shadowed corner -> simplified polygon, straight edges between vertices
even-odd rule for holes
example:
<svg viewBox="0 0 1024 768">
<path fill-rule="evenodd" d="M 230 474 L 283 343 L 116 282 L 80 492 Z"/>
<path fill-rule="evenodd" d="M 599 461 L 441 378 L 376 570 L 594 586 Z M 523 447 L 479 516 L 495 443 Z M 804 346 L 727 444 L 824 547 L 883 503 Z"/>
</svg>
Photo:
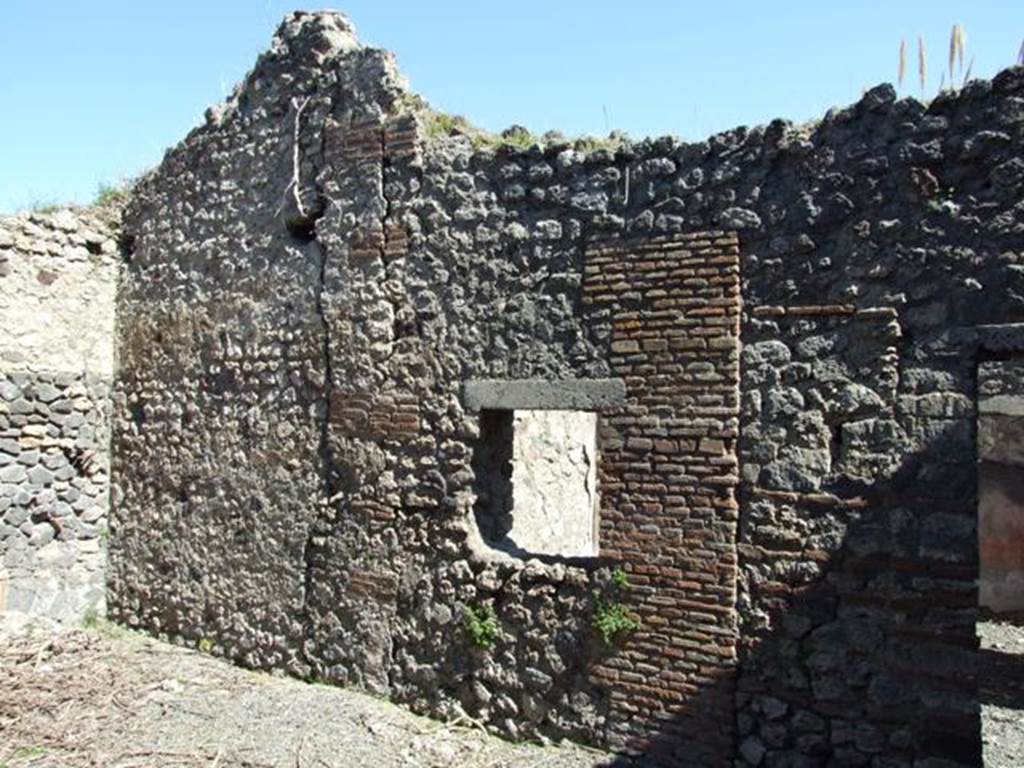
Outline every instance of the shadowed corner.
<svg viewBox="0 0 1024 768">
<path fill-rule="evenodd" d="M 973 629 L 974 604 L 973 565 L 952 566 L 941 560 L 911 557 L 876 547 L 889 522 L 884 511 L 862 511 L 829 558 L 813 552 L 821 573 L 815 580 L 787 587 L 777 583 L 755 591 L 750 597 L 768 608 L 764 629 L 742 631 L 737 666 L 685 698 L 676 718 L 667 717 L 645 737 L 628 741 L 623 756 L 601 764 L 611 768 L 734 765 L 719 755 L 734 755 L 735 765 L 816 768 L 838 761 L 857 765 L 864 755 L 883 754 L 910 762 L 931 757 L 949 765 L 980 766 L 982 749 L 978 669 L 986 670 L 983 702 L 1021 708 L 1024 657 L 978 648 Z M 689 741 L 703 713 L 721 712 L 724 699 L 736 713 L 734 740 L 716 756 L 680 749 L 681 740 Z M 919 580 L 941 580 L 949 586 L 946 596 L 913 594 Z M 750 569 L 770 554 L 741 546 L 741 568 Z M 957 617 L 941 629 L 931 626 L 938 614 Z M 774 553 L 784 559 L 794 553 Z"/>
</svg>

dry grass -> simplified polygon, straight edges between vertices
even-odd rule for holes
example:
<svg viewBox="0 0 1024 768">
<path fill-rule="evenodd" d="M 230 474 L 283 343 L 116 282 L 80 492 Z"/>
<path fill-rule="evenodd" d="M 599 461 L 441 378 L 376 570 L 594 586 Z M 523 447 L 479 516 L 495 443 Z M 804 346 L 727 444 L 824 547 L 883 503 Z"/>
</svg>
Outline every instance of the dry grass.
<svg viewBox="0 0 1024 768">
<path fill-rule="evenodd" d="M 153 749 L 138 738 L 129 724 L 131 715 L 147 700 L 159 698 L 169 683 L 162 671 L 180 651 L 109 630 L 107 635 L 89 632 L 73 632 L 8 640 L 0 654 L 0 690 L 6 691 L 0 703 L 0 766 L 71 766 L 75 768 L 125 767 L 150 765 L 184 766 L 209 765 L 215 758 L 221 766 L 265 766 L 240 756 L 218 755 L 207 750 Z M 150 655 L 163 657 L 153 666 Z"/>
<path fill-rule="evenodd" d="M 966 39 L 962 28 L 959 24 L 955 24 L 952 28 L 950 37 L 948 62 L 950 82 L 954 81 L 956 74 L 956 67 L 958 63 L 962 75 L 963 70 L 964 51 Z"/>
<path fill-rule="evenodd" d="M 907 43 L 905 38 L 901 40 L 899 52 L 898 83 L 898 87 L 902 89 L 906 74 L 907 64 Z"/>
<path fill-rule="evenodd" d="M 925 43 L 923 36 L 918 35 L 918 64 L 919 80 L 922 96 L 923 97 L 926 91 L 927 75 L 927 60 Z"/>
<path fill-rule="evenodd" d="M 458 709 L 449 723 L 426 720 L 385 701 L 354 692 L 246 671 L 206 654 L 172 646 L 99 622 L 95 630 L 0 632 L 0 768 L 142 768 L 149 765 L 182 768 L 338 768 L 363 765 L 384 768 L 583 768 L 606 763 L 607 755 L 573 745 L 551 748 L 507 742 L 489 735 L 483 725 Z"/>
<path fill-rule="evenodd" d="M 951 29 L 946 67 L 942 69 L 938 92 L 948 91 L 953 92 L 964 87 L 971 79 L 974 61 L 974 57 L 967 58 L 967 33 L 961 24 L 954 24 Z M 918 35 L 918 79 L 922 98 L 926 98 L 928 86 L 928 72 L 927 49 L 923 35 Z M 897 85 L 902 90 L 907 74 L 908 47 L 906 37 L 900 40 Z M 1018 55 L 1018 63 L 1024 66 L 1024 43 Z"/>
</svg>

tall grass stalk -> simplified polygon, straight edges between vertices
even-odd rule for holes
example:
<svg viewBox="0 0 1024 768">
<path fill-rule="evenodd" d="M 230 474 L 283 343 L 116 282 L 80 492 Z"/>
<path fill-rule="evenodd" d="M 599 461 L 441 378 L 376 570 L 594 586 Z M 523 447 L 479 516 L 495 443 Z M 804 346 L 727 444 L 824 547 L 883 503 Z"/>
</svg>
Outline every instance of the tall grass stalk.
<svg viewBox="0 0 1024 768">
<path fill-rule="evenodd" d="M 926 50 L 923 35 L 918 35 L 918 59 L 919 79 L 922 96 L 923 97 L 926 91 L 927 75 L 927 71 Z"/>
<path fill-rule="evenodd" d="M 951 31 L 949 49 L 949 76 L 951 87 L 955 81 L 957 68 L 959 68 L 959 72 L 963 75 L 964 57 L 966 39 L 963 29 L 960 24 L 954 24 Z"/>
<path fill-rule="evenodd" d="M 953 92 L 964 87 L 972 76 L 975 56 L 967 57 L 967 33 L 961 24 L 953 24 L 949 40 L 947 67 L 942 69 L 938 90 L 939 94 L 946 90 Z M 918 75 L 922 98 L 927 95 L 928 75 L 927 51 L 923 35 L 918 35 Z M 899 50 L 899 61 L 897 81 L 900 89 L 903 87 L 907 73 L 908 44 L 906 38 L 901 38 Z M 1017 64 L 1024 67 L 1024 42 L 1017 53 Z"/>
<path fill-rule="evenodd" d="M 902 38 L 900 43 L 899 56 L 898 83 L 898 87 L 902 89 L 906 74 L 907 62 L 907 45 L 906 38 Z"/>
</svg>

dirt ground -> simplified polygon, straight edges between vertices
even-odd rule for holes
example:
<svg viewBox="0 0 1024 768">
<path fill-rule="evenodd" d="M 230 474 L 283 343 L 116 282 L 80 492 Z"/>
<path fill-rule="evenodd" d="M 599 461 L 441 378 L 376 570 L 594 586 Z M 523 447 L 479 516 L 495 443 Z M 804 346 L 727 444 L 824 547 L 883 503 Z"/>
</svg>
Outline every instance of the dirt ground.
<svg viewBox="0 0 1024 768">
<path fill-rule="evenodd" d="M 981 640 L 981 655 L 979 688 L 982 707 L 984 754 L 986 768 L 1024 768 L 1024 619 L 1019 617 L 1014 622 L 991 620 L 978 623 L 978 633 Z"/>
<path fill-rule="evenodd" d="M 219 659 L 107 626 L 91 630 L 0 632 L 0 768 L 139 768 L 146 766 L 225 768 L 353 768 L 357 766 L 476 768 L 582 768 L 606 763 L 606 754 L 573 745 L 545 747 L 510 743 L 486 734 L 469 722 L 448 725 L 416 716 L 388 702 L 354 692 L 239 669 Z"/>
<path fill-rule="evenodd" d="M 469 721 L 446 724 L 418 717 L 390 703 L 360 693 L 237 669 L 217 658 L 105 625 L 93 629 L 55 632 L 41 627 L 0 630 L 0 768 L 141 768 L 145 766 L 171 766 L 181 768 L 378 768 L 579 768 L 610 765 L 609 755 L 570 744 L 546 747 L 509 743 L 487 734 Z M 989 621 L 979 624 L 985 765 L 991 768 L 1024 767 L 1024 623 Z"/>
</svg>

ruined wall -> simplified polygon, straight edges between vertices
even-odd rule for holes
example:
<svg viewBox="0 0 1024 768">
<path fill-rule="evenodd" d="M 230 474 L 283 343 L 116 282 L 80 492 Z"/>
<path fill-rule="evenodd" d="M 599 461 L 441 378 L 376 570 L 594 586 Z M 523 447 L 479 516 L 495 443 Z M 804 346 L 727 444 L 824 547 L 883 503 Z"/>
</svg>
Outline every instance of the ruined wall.
<svg viewBox="0 0 1024 768">
<path fill-rule="evenodd" d="M 323 434 L 327 405 L 322 246 L 311 237 L 308 183 L 321 149 L 320 131 L 330 102 L 311 87 L 312 101 L 303 93 L 307 82 L 350 92 L 352 85 L 336 83 L 339 75 L 360 78 L 359 72 L 321 71 L 316 39 L 293 51 L 282 36 L 230 101 L 208 111 L 206 125 L 195 130 L 136 191 L 126 218 L 127 272 L 118 297 L 116 413 L 113 428 L 114 474 L 122 497 L 112 510 L 110 564 L 111 615 L 123 622 L 194 642 L 211 641 L 218 652 L 259 668 L 282 668 L 300 676 L 310 672 L 301 648 L 307 633 L 304 614 L 309 578 L 306 562 L 311 522 L 328 500 Z"/>
<path fill-rule="evenodd" d="M 115 471 L 125 491 L 114 520 L 112 595 L 119 619 L 214 647 L 239 661 L 374 690 L 437 716 L 466 710 L 510 736 L 568 736 L 673 764 L 686 758 L 702 765 L 873 764 L 976 764 L 980 753 L 973 658 L 977 587 L 975 450 L 976 368 L 988 345 L 1016 345 L 1018 335 L 979 327 L 1017 322 L 1024 311 L 1024 272 L 1021 268 L 1024 75 L 1014 70 L 923 106 L 883 86 L 809 127 L 779 121 L 689 144 L 668 138 L 600 148 L 556 139 L 527 147 L 479 145 L 469 135 L 432 136 L 386 54 L 357 46 L 346 21 L 332 14 L 292 16 L 235 96 L 182 143 L 138 192 L 126 229 L 135 242 L 122 295 Z M 476 379 L 623 380 L 626 402 L 599 408 L 600 556 L 522 560 L 485 546 L 474 513 L 481 419 L 468 405 L 463 384 Z M 596 613 L 609 602 L 623 605 L 641 626 L 607 647 L 592 630 Z M 466 616 L 493 608 L 499 631 L 493 646 L 473 646 Z"/>
<path fill-rule="evenodd" d="M 1024 359 L 985 361 L 978 367 L 978 412 L 979 504 L 978 537 L 980 562 L 979 599 L 982 606 L 998 613 L 1024 612 Z"/>
<path fill-rule="evenodd" d="M 109 495 L 109 399 L 113 360 L 114 295 L 118 263 L 112 223 L 95 215 L 65 211 L 0 218 L 0 611 L 41 616 L 61 621 L 78 621 L 88 612 L 102 612 L 104 603 L 105 536 Z"/>
<path fill-rule="evenodd" d="M 751 313 L 744 325 L 744 412 L 741 427 L 741 665 L 739 706 L 740 752 L 748 762 L 794 759 L 795 754 L 858 763 L 881 756 L 906 761 L 931 757 L 976 765 L 979 745 L 973 650 L 977 594 L 975 420 L 976 368 L 986 343 L 976 326 L 1020 320 L 1020 204 L 1021 74 L 1006 71 L 992 83 L 975 83 L 959 95 L 936 99 L 927 110 L 912 101 L 895 102 L 886 86 L 872 91 L 854 108 L 829 115 L 807 138 L 794 141 L 745 209 L 754 226 L 743 234 L 745 299 Z M 772 125 L 759 155 L 773 157 Z"/>
</svg>

